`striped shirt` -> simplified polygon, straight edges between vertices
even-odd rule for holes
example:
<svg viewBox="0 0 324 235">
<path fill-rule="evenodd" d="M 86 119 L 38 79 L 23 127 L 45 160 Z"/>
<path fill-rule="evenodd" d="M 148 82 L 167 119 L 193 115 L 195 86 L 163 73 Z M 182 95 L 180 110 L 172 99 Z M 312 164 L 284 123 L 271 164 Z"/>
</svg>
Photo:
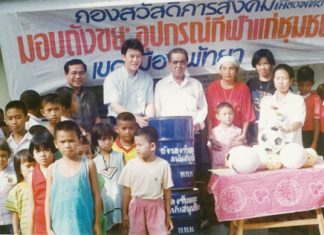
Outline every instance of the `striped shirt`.
<svg viewBox="0 0 324 235">
<path fill-rule="evenodd" d="M 29 198 L 28 200 L 29 195 L 28 191 L 29 189 L 28 184 L 24 181 L 23 181 L 19 183 L 9 192 L 7 200 L 5 204 L 5 208 L 10 211 L 18 214 L 18 215 L 20 222 L 20 226 L 21 234 L 26 234 L 28 233 L 29 225 L 29 221 L 30 221 L 28 216 L 29 204 Z"/>
</svg>

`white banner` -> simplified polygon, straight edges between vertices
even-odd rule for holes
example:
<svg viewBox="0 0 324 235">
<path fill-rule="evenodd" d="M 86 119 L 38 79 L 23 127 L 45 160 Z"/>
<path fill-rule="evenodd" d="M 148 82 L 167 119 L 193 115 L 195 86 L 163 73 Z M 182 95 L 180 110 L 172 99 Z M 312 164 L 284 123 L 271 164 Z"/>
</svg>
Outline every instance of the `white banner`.
<svg viewBox="0 0 324 235">
<path fill-rule="evenodd" d="M 291 65 L 312 64 L 324 62 L 324 0 L 295 1 L 291 0 L 235 0 L 211 1 L 202 1 L 160 2 L 135 4 L 117 5 L 116 1 L 100 7 L 75 9 L 8 13 L 0 15 L 0 42 L 8 83 L 9 92 L 12 99 L 18 98 L 21 92 L 27 89 L 33 89 L 43 94 L 65 84 L 63 67 L 65 62 L 72 58 L 81 58 L 88 66 L 87 79 L 87 85 L 101 85 L 105 77 L 122 63 L 120 49 L 124 40 L 131 37 L 135 37 L 141 40 L 145 46 L 146 50 L 142 67 L 155 78 L 163 77 L 168 74 L 166 54 L 169 50 L 175 47 L 184 47 L 189 53 L 189 64 L 188 71 L 190 75 L 216 73 L 216 63 L 223 55 L 233 55 L 242 62 L 242 67 L 247 70 L 251 69 L 251 58 L 254 52 L 261 48 L 269 48 L 273 53 L 278 63 L 287 63 Z"/>
</svg>

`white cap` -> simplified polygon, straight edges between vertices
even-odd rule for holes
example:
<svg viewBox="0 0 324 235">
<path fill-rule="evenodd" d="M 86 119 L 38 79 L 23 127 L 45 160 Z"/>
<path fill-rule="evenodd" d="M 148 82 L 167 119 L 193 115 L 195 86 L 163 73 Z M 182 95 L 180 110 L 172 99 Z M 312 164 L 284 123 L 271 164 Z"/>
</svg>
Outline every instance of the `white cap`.
<svg viewBox="0 0 324 235">
<path fill-rule="evenodd" d="M 218 61 L 217 66 L 219 72 L 221 67 L 224 63 L 230 63 L 234 65 L 235 67 L 239 69 L 240 68 L 240 64 L 238 60 L 235 57 L 231 56 L 224 56 Z"/>
</svg>

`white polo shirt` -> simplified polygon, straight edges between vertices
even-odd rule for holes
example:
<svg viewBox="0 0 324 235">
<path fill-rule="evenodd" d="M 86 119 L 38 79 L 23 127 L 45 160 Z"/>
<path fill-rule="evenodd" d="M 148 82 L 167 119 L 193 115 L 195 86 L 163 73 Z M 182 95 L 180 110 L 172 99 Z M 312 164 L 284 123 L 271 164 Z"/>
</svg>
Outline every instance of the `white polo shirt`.
<svg viewBox="0 0 324 235">
<path fill-rule="evenodd" d="M 26 133 L 20 142 L 17 144 L 13 138 L 12 133 L 7 140 L 8 143 L 13 153 L 14 154 L 15 154 L 20 150 L 25 149 L 29 149 L 29 147 L 32 137 L 32 135 L 27 131 Z"/>
<path fill-rule="evenodd" d="M 176 83 L 171 74 L 170 75 L 160 80 L 157 84 L 155 90 L 154 102 L 156 114 L 157 117 L 162 116 L 191 116 L 193 119 L 193 125 L 199 123 L 202 129 L 204 126 L 204 122 L 207 115 L 208 109 L 204 91 L 202 86 L 200 82 L 196 79 L 186 76 L 180 85 Z"/>
<path fill-rule="evenodd" d="M 138 115 L 140 114 L 145 115 L 145 109 L 148 104 L 153 104 L 153 80 L 151 76 L 147 73 L 139 69 L 134 77 L 129 74 L 126 69 L 124 65 L 109 74 L 105 80 L 103 85 L 104 99 L 104 104 L 108 104 L 108 116 L 118 116 L 111 108 L 111 103 L 117 103 L 123 106 L 130 112 Z"/>
<path fill-rule="evenodd" d="M 38 118 L 32 114 L 28 113 L 29 119 L 27 123 L 26 121 L 25 128 L 27 131 L 33 126 L 38 125 L 42 125 L 42 120 L 39 118 Z"/>
</svg>

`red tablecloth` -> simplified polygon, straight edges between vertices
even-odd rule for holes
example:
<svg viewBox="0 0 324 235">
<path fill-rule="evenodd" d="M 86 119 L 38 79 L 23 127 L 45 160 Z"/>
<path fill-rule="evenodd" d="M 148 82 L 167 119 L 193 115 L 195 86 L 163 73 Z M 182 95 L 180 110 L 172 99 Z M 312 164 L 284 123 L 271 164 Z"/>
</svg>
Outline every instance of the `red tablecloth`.
<svg viewBox="0 0 324 235">
<path fill-rule="evenodd" d="M 296 212 L 306 211 L 324 207 L 324 163 L 313 166 L 313 168 L 295 169 L 283 169 L 272 171 L 260 171 L 250 174 L 240 174 L 228 173 L 231 171 L 215 171 L 210 180 L 209 185 L 209 190 L 213 193 L 215 200 L 215 211 L 219 221 L 226 221 L 242 219 Z"/>
</svg>

